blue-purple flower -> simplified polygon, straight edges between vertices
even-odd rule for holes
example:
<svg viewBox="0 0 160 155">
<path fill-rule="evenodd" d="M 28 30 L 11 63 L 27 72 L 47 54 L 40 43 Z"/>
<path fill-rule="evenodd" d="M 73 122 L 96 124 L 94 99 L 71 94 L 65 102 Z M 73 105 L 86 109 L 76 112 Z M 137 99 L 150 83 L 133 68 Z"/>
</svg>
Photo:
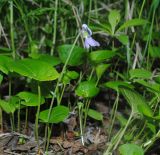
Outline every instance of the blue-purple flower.
<svg viewBox="0 0 160 155">
<path fill-rule="evenodd" d="M 83 24 L 82 27 L 82 34 L 85 39 L 85 48 L 89 49 L 87 48 L 91 47 L 100 46 L 99 42 L 95 41 L 91 36 L 92 36 L 92 32 L 89 27 L 85 24 Z"/>
</svg>

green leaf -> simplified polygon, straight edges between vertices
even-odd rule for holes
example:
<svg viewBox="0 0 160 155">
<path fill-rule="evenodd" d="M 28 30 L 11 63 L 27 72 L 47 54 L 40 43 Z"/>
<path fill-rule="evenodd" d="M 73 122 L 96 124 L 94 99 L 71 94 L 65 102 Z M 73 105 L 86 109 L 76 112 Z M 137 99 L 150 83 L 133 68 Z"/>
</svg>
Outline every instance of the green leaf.
<svg viewBox="0 0 160 155">
<path fill-rule="evenodd" d="M 143 80 L 137 80 L 134 82 L 136 82 L 146 87 L 149 91 L 153 92 L 153 91 L 157 93 L 160 93 L 160 85 L 156 83 L 148 82 L 147 82 Z"/>
<path fill-rule="evenodd" d="M 93 24 L 95 25 L 90 25 L 90 28 L 94 31 L 102 31 L 108 34 L 112 35 L 112 32 L 111 27 L 109 23 L 102 24 L 100 23 L 95 24 L 97 25 Z"/>
<path fill-rule="evenodd" d="M 35 79 L 35 80 L 42 81 L 49 81 L 57 79 L 59 76 L 58 72 L 52 67 L 53 66 L 49 64 L 41 61 L 39 60 L 30 59 L 26 58 L 28 59 L 18 60 L 13 62 L 9 64 L 10 66 L 11 71 L 14 72 L 15 72 L 23 76 L 24 76 Z"/>
<path fill-rule="evenodd" d="M 22 100 L 21 103 L 22 104 L 28 106 L 37 106 L 40 104 L 38 102 L 39 98 L 38 100 L 38 95 L 36 94 L 34 94 L 30 92 L 27 92 L 23 91 L 25 92 L 21 92 L 16 95 Z M 45 101 L 43 97 L 41 97 L 41 103 L 42 105 Z"/>
<path fill-rule="evenodd" d="M 40 113 L 39 118 L 42 122 L 49 123 L 59 123 L 63 121 L 68 117 L 69 113 L 69 108 L 61 105 L 62 106 L 57 106 L 52 109 L 49 121 L 48 122 L 48 117 L 49 109 L 45 110 L 41 112 Z"/>
<path fill-rule="evenodd" d="M 61 63 L 60 59 L 58 57 L 47 55 L 49 54 L 40 54 L 36 53 L 38 54 L 30 55 L 33 59 L 37 59 L 44 62 L 48 63 L 53 66 L 55 66 Z"/>
<path fill-rule="evenodd" d="M 19 100 L 17 99 L 19 98 L 13 97 L 9 100 L 11 101 L 6 102 L 8 101 L 0 100 L 0 106 L 2 109 L 4 111 L 9 114 L 12 113 L 14 113 L 16 109 L 17 107 L 18 109 L 17 103 Z"/>
<path fill-rule="evenodd" d="M 67 71 L 64 75 L 62 80 L 64 84 L 69 84 L 72 79 L 77 79 L 79 77 L 79 73 L 78 73 L 75 71 Z"/>
<path fill-rule="evenodd" d="M 122 81 L 108 81 L 110 82 L 106 82 L 104 85 L 104 86 L 112 89 L 118 92 L 119 92 L 119 88 L 120 86 L 124 86 L 132 89 L 134 87 L 132 85 L 126 82 Z"/>
<path fill-rule="evenodd" d="M 0 55 L 0 71 L 1 71 L 6 74 L 8 74 L 9 70 L 9 68 L 8 64 L 13 61 L 12 58 L 6 56 Z"/>
<path fill-rule="evenodd" d="M 160 58 L 160 47 L 155 46 L 151 46 L 150 44 L 148 51 L 149 49 L 149 52 L 151 56 L 151 57 L 156 58 Z"/>
<path fill-rule="evenodd" d="M 129 41 L 129 39 L 127 35 L 119 35 L 115 37 L 124 45 L 127 45 Z"/>
<path fill-rule="evenodd" d="M 4 47 L 0 47 L 0 53 L 3 54 L 11 54 L 12 50 L 10 48 Z"/>
<path fill-rule="evenodd" d="M 53 81 L 44 81 L 46 82 L 41 82 L 39 83 L 41 90 L 41 95 L 46 98 L 52 98 L 51 91 L 53 91 L 54 86 L 52 82 Z M 38 94 L 37 83 L 37 81 L 33 80 L 28 81 L 29 83 L 28 82 L 28 87 L 31 88 L 31 92 L 35 94 Z"/>
<path fill-rule="evenodd" d="M 89 59 L 90 57 L 91 62 L 96 63 L 100 63 L 105 61 L 115 56 L 116 54 L 116 52 L 109 50 L 97 50 L 99 51 L 94 51 L 89 54 Z"/>
<path fill-rule="evenodd" d="M 3 80 L 3 77 L 0 73 L 0 85 Z"/>
<path fill-rule="evenodd" d="M 108 19 L 112 29 L 112 34 L 114 34 L 115 30 L 116 27 L 120 20 L 120 14 L 118 10 L 111 10 L 109 13 Z"/>
<path fill-rule="evenodd" d="M 152 73 L 151 72 L 144 69 L 133 69 L 129 71 L 130 77 L 131 79 L 136 78 L 146 79 L 150 79 L 152 75 Z"/>
<path fill-rule="evenodd" d="M 152 117 L 153 115 L 151 108 L 149 106 L 142 96 L 138 93 L 132 89 L 127 88 L 123 87 L 121 88 L 119 88 L 125 98 L 131 107 L 132 109 L 133 107 L 134 112 L 138 113 L 142 115 L 149 116 L 147 117 Z"/>
<path fill-rule="evenodd" d="M 103 119 L 103 115 L 99 112 L 95 110 L 91 109 L 89 109 L 87 115 L 88 113 L 88 116 L 96 120 L 102 121 Z"/>
<path fill-rule="evenodd" d="M 144 153 L 143 149 L 139 146 L 135 144 L 124 144 L 120 146 L 119 149 L 120 155 L 144 155 Z"/>
<path fill-rule="evenodd" d="M 76 66 L 80 65 L 84 63 L 86 54 L 85 49 L 77 46 L 76 45 L 73 49 L 71 56 L 69 60 L 68 65 L 75 66 Z M 58 53 L 60 58 L 63 63 L 65 63 L 68 57 L 73 45 L 68 45 L 69 44 L 65 45 L 62 45 L 58 47 Z"/>
<path fill-rule="evenodd" d="M 89 98 L 93 97 L 97 95 L 99 91 L 99 88 L 96 87 L 96 83 L 95 83 L 91 81 L 83 81 L 85 82 L 81 82 L 75 91 L 76 95 L 87 98 Z"/>
<path fill-rule="evenodd" d="M 122 25 L 118 28 L 117 32 L 129 27 L 136 26 L 145 25 L 148 21 L 143 19 L 135 18 L 136 19 L 132 19 L 127 21 Z"/>
<path fill-rule="evenodd" d="M 146 126 L 147 124 L 147 128 L 149 128 L 151 132 L 155 135 L 156 133 L 156 126 L 154 122 L 154 121 L 151 123 L 149 123 L 148 120 Z M 152 123 L 153 123 L 153 124 L 152 125 Z"/>
<path fill-rule="evenodd" d="M 100 79 L 104 73 L 110 65 L 111 64 L 100 64 L 96 66 L 96 72 L 98 79 Z"/>
</svg>

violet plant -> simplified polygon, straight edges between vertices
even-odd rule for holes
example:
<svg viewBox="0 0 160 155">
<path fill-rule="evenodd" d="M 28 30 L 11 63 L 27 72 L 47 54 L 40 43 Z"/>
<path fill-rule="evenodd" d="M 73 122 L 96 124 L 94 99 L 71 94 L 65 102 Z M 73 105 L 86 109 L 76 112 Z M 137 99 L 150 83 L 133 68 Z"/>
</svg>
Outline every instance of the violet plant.
<svg viewBox="0 0 160 155">
<path fill-rule="evenodd" d="M 83 24 L 82 27 L 82 34 L 84 39 L 85 37 L 85 40 L 84 47 L 88 49 L 91 47 L 93 47 L 100 46 L 99 42 L 95 41 L 92 37 L 92 32 L 89 27 L 85 24 Z"/>
<path fill-rule="evenodd" d="M 115 9 L 118 4 L 126 9 L 124 20 L 119 10 L 113 10 L 109 6 L 108 18 L 108 22 L 102 18 L 98 18 L 101 14 L 98 8 L 99 2 L 90 0 L 80 4 L 76 5 L 71 1 L 55 1 L 39 2 L 33 1 L 36 3 L 14 0 L 0 2 L 0 13 L 5 12 L 8 16 L 1 16 L 3 21 L 0 21 L 0 37 L 2 37 L 2 47 L 0 47 L 0 81 L 1 85 L 9 84 L 7 93 L 1 95 L 0 104 L 0 126 L 3 131 L 3 111 L 10 116 L 10 122 L 12 130 L 21 133 L 23 128 L 21 119 L 23 121 L 25 112 L 25 128 L 27 132 L 29 118 L 31 113 L 35 121 L 34 130 L 35 139 L 37 143 L 37 155 L 41 149 L 41 145 L 39 141 L 43 135 L 39 129 L 41 125 L 45 126 L 44 132 L 44 148 L 45 154 L 49 154 L 50 138 L 55 132 L 53 127 L 55 124 L 64 123 L 73 111 L 77 115 L 79 121 L 78 132 L 78 137 L 85 146 L 85 140 L 86 126 L 89 127 L 88 118 L 94 119 L 100 122 L 104 120 L 102 113 L 97 111 L 92 107 L 93 99 L 102 91 L 114 100 L 109 98 L 105 104 L 111 108 L 108 115 L 109 123 L 109 127 L 105 129 L 108 136 L 106 140 L 106 155 L 115 154 L 118 150 L 122 155 L 126 155 L 128 150 L 143 155 L 159 137 L 159 125 L 156 124 L 160 119 L 158 106 L 159 104 L 159 69 L 154 64 L 160 56 L 157 31 L 159 32 L 158 23 L 157 9 L 160 3 L 156 0 L 152 2 L 143 0 L 140 8 L 137 1 L 132 2 L 125 0 L 125 8 L 120 2 L 116 2 Z M 92 31 L 96 31 L 101 37 L 99 42 L 94 39 Z M 143 19 L 148 13 L 144 6 L 150 6 L 151 5 L 147 19 Z M 89 18 L 83 11 L 83 6 L 86 10 L 89 5 Z M 88 18 L 88 25 L 81 22 L 82 19 Z M 6 4 L 9 4 L 9 14 L 7 14 L 8 9 Z M 134 13 L 134 5 L 138 8 Z M 70 27 L 69 23 L 73 23 L 74 27 Z M 92 16 L 95 11 L 96 19 Z M 69 15 L 74 14 L 74 19 Z M 66 10 L 66 6 L 71 9 Z M 84 48 L 82 41 L 84 38 Z M 20 85 L 22 89 L 17 89 Z M 17 111 L 17 121 L 15 116 Z M 132 9 L 128 9 L 132 5 Z M 128 102 L 128 106 L 124 105 Z M 153 67 L 156 70 L 152 71 Z M 49 7 L 54 5 L 56 7 Z M 82 8 L 77 7 L 82 6 Z"/>
</svg>

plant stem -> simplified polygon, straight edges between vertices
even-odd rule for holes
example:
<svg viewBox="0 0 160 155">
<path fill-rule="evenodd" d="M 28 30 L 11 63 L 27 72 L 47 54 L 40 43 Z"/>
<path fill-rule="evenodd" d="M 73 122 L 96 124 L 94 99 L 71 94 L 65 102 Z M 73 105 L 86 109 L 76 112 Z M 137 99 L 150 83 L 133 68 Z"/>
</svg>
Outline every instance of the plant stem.
<svg viewBox="0 0 160 155">
<path fill-rule="evenodd" d="M 35 125 L 35 139 L 37 142 L 39 148 L 39 139 L 38 126 L 38 122 L 40 110 L 41 98 L 41 90 L 39 82 L 38 83 L 38 104 L 36 116 Z"/>
<path fill-rule="evenodd" d="M 18 115 L 18 120 L 17 131 L 20 132 L 20 100 L 19 102 Z"/>
<path fill-rule="evenodd" d="M 72 52 L 79 37 L 81 33 L 79 33 L 76 38 L 69 52 L 69 54 L 63 67 L 59 77 L 57 81 L 56 87 L 55 88 L 54 95 L 53 95 L 49 109 L 48 116 L 47 120 L 49 121 L 52 109 L 55 97 L 59 86 L 59 84 L 61 81 L 63 77 L 64 71 L 65 73 L 66 68 L 71 56 Z M 47 142 L 47 146 L 49 146 L 49 139 L 51 138 L 48 138 Z M 48 151 L 48 147 L 46 147 L 46 151 Z M 58 105 L 60 104 L 59 102 Z"/>
<path fill-rule="evenodd" d="M 27 133 L 28 125 L 28 107 L 26 107 L 25 116 L 25 129 Z"/>
<path fill-rule="evenodd" d="M 53 55 L 55 47 L 56 38 L 57 30 L 57 14 L 58 4 L 58 0 L 55 0 L 55 5 L 54 18 L 54 26 L 53 39 L 53 44 L 51 50 L 51 55 Z"/>
<path fill-rule="evenodd" d="M 62 89 L 61 94 L 61 95 L 58 101 L 59 103 L 60 104 L 63 97 L 64 92 L 66 87 L 66 85 L 65 83 Z"/>
<path fill-rule="evenodd" d="M 89 8 L 88 21 L 88 26 L 90 22 L 91 11 L 92 7 L 92 0 L 90 0 L 89 3 Z"/>
<path fill-rule="evenodd" d="M 0 131 L 3 132 L 3 113 L 1 107 L 0 110 Z"/>
<path fill-rule="evenodd" d="M 47 142 L 47 131 L 49 124 L 47 123 L 45 127 L 45 131 L 44 140 L 44 150 L 45 150 Z"/>
<path fill-rule="evenodd" d="M 50 106 L 48 115 L 48 119 L 47 119 L 49 122 L 51 111 L 53 106 L 55 95 L 57 92 L 59 85 L 59 84 L 62 79 L 63 75 L 65 71 L 70 58 L 75 45 L 80 35 L 80 33 L 79 33 L 76 38 L 74 42 L 70 51 L 69 50 L 69 54 L 65 63 L 60 74 L 59 78 L 58 78 L 54 93 L 53 97 L 52 98 Z"/>
<path fill-rule="evenodd" d="M 139 18 L 141 18 L 141 17 L 143 10 L 146 0 L 143 0 L 143 1 L 139 15 Z"/>
<path fill-rule="evenodd" d="M 22 8 L 21 7 L 17 2 L 16 0 L 12 0 L 15 2 L 16 6 L 18 9 L 21 15 L 22 19 L 24 23 L 24 26 L 28 37 L 30 45 L 31 45 L 32 41 L 32 39 L 29 29 L 28 24 L 25 18 L 25 15 Z"/>
<path fill-rule="evenodd" d="M 51 135 L 51 130 L 49 126 L 49 123 L 47 127 L 48 131 L 47 143 L 46 150 L 47 155 L 48 153 L 49 143 Z M 52 127 L 51 126 L 51 128 L 52 128 Z"/>
<path fill-rule="evenodd" d="M 134 113 L 133 112 L 132 110 L 129 118 L 124 128 L 120 134 L 116 143 L 114 146 L 113 150 L 115 150 L 119 144 L 126 130 L 130 123 Z M 133 108 L 132 107 L 132 109 L 133 109 Z"/>
<path fill-rule="evenodd" d="M 14 131 L 14 127 L 13 122 L 12 114 L 10 114 L 10 119 L 11 127 L 12 133 Z"/>
<path fill-rule="evenodd" d="M 111 115 L 111 125 L 109 130 L 108 139 L 109 141 L 110 139 L 110 138 L 113 127 L 115 121 L 116 113 L 118 105 L 119 95 L 118 91 L 117 94 L 117 96 L 115 101 L 113 107 Z"/>
<path fill-rule="evenodd" d="M 83 132 L 83 127 L 82 123 L 83 115 L 83 106 L 78 108 L 79 113 L 79 117 L 80 129 L 81 139 L 82 145 L 84 145 L 84 141 Z"/>
<path fill-rule="evenodd" d="M 14 39 L 14 32 L 13 19 L 13 1 L 10 1 L 10 29 L 11 43 L 12 53 L 13 59 L 16 59 L 16 53 Z"/>
<path fill-rule="evenodd" d="M 85 109 L 84 116 L 83 129 L 84 130 L 85 130 L 87 118 L 89 107 L 91 100 L 92 99 L 87 99 L 85 103 L 85 107 L 84 111 Z"/>
<path fill-rule="evenodd" d="M 9 81 L 9 94 L 8 92 L 9 96 L 9 100 L 10 102 L 12 91 L 12 83 L 10 75 L 8 78 L 10 79 L 8 79 Z M 12 131 L 14 131 L 14 113 L 11 113 L 10 116 L 10 120 Z"/>
</svg>

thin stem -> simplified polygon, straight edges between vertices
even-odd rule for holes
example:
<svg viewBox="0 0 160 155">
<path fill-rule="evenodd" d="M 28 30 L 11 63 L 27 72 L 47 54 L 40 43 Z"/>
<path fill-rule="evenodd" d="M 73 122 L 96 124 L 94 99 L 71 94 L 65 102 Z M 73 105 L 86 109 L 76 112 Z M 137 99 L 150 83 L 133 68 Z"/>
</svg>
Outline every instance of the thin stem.
<svg viewBox="0 0 160 155">
<path fill-rule="evenodd" d="M 37 142 L 39 148 L 39 139 L 38 126 L 38 120 L 40 111 L 41 97 L 41 90 L 39 82 L 38 83 L 38 104 L 36 116 L 35 125 L 35 139 Z"/>
<path fill-rule="evenodd" d="M 47 123 L 45 127 L 45 131 L 44 140 L 44 150 L 46 150 L 47 138 L 47 133 L 49 132 L 47 132 L 49 124 Z"/>
<path fill-rule="evenodd" d="M 10 31 L 11 41 L 12 55 L 14 60 L 16 57 L 16 53 L 14 39 L 14 32 L 13 19 L 13 1 L 10 1 Z"/>
<path fill-rule="evenodd" d="M 146 126 L 147 122 L 146 120 L 143 126 L 136 136 L 134 138 L 135 143 L 136 142 L 142 134 Z"/>
<path fill-rule="evenodd" d="M 124 135 L 126 130 L 128 127 L 130 123 L 134 113 L 133 112 L 132 110 L 129 118 L 124 128 L 120 134 L 116 143 L 114 146 L 113 150 L 115 150 L 119 144 L 121 140 Z"/>
<path fill-rule="evenodd" d="M 65 63 L 63 67 L 57 82 L 53 97 L 52 96 L 52 100 L 50 106 L 48 115 L 48 119 L 47 119 L 49 122 L 51 111 L 53 106 L 55 95 L 57 92 L 59 84 L 62 79 L 63 75 L 65 71 L 70 58 L 75 45 L 80 35 L 80 33 L 79 33 L 76 38 L 74 42 L 70 51 L 69 50 L 69 54 Z"/>
<path fill-rule="evenodd" d="M 110 152 L 112 148 L 114 143 L 116 142 L 117 138 L 120 134 L 122 130 L 122 127 L 111 140 L 111 141 L 108 146 L 107 150 L 105 151 L 104 155 L 111 155 L 111 152 Z"/>
<path fill-rule="evenodd" d="M 93 67 L 90 74 L 89 79 L 90 81 L 92 77 L 94 72 L 94 67 Z"/>
<path fill-rule="evenodd" d="M 64 92 L 66 87 L 66 85 L 65 83 L 62 89 L 61 95 L 58 102 L 60 103 L 58 104 L 60 104 L 63 97 Z"/>
<path fill-rule="evenodd" d="M 154 22 L 155 18 L 155 14 L 156 10 L 154 10 L 152 18 L 152 21 L 149 33 L 148 42 L 147 40 L 148 44 L 147 44 L 145 49 L 147 52 L 147 47 L 149 47 L 150 46 L 152 34 Z M 147 58 L 147 69 L 149 69 L 149 62 L 150 64 L 149 59 L 150 53 L 149 55 L 149 51 L 148 49 Z M 145 56 L 145 55 L 144 54 L 144 56 Z"/>
<path fill-rule="evenodd" d="M 14 0 L 15 3 L 21 15 L 22 19 L 23 20 L 25 29 L 30 43 L 31 45 L 32 39 L 29 29 L 28 24 L 25 18 L 25 15 L 22 8 L 21 7 L 17 2 L 18 1 Z"/>
<path fill-rule="evenodd" d="M 155 135 L 147 142 L 142 146 L 147 147 L 143 150 L 146 152 L 153 144 L 160 136 L 160 130 L 159 130 L 156 135 Z"/>
<path fill-rule="evenodd" d="M 143 1 L 139 15 L 139 18 L 141 18 L 141 17 L 143 10 L 146 0 L 143 0 Z"/>
<path fill-rule="evenodd" d="M 92 7 L 92 0 L 90 0 L 89 3 L 89 8 L 88 21 L 88 26 L 90 22 L 91 11 Z"/>
<path fill-rule="evenodd" d="M 82 145 L 84 145 L 83 129 L 82 120 L 83 114 L 83 106 L 78 108 L 79 112 L 79 118 L 80 128 L 80 132 Z"/>
<path fill-rule="evenodd" d="M 115 101 L 113 107 L 111 115 L 111 125 L 109 131 L 108 140 L 110 140 L 110 138 L 113 127 L 115 121 L 116 113 L 118 105 L 119 95 L 119 93 L 117 93 L 117 96 Z"/>
<path fill-rule="evenodd" d="M 85 130 L 87 118 L 89 108 L 91 100 L 92 99 L 87 99 L 86 103 L 85 104 L 85 108 L 84 119 L 83 126 L 83 130 Z"/>
<path fill-rule="evenodd" d="M 10 75 L 9 77 L 9 101 L 11 99 L 12 89 L 12 83 Z M 15 113 L 11 114 L 10 115 L 10 120 L 12 131 L 14 131 L 14 116 L 13 118 L 14 114 Z"/>
<path fill-rule="evenodd" d="M 98 13 L 97 4 L 97 0 L 94 0 L 95 13 L 96 20 L 97 18 L 98 20 Z"/>
<path fill-rule="evenodd" d="M 28 125 L 28 107 L 26 107 L 25 116 L 25 129 L 27 133 Z"/>
<path fill-rule="evenodd" d="M 54 17 L 54 26 L 53 39 L 53 45 L 51 49 L 51 55 L 53 55 L 55 47 L 56 38 L 57 30 L 57 14 L 58 4 L 58 0 L 56 0 L 55 3 Z"/>
<path fill-rule="evenodd" d="M 14 127 L 13 122 L 12 114 L 10 114 L 10 119 L 11 127 L 12 133 L 14 131 Z"/>
<path fill-rule="evenodd" d="M 70 52 L 69 50 L 69 54 L 63 67 L 59 77 L 57 81 L 57 83 L 55 89 L 54 94 L 52 98 L 49 110 L 48 115 L 47 121 L 48 120 L 49 121 L 52 109 L 55 97 L 59 86 L 59 84 L 61 81 L 65 72 L 66 68 L 71 56 L 72 52 L 79 37 L 81 33 L 79 33 L 76 38 L 72 46 Z M 47 141 L 47 146 L 49 146 L 49 141 L 50 137 L 48 134 L 49 137 Z M 48 149 L 48 147 L 46 147 L 46 152 Z M 59 103 L 58 104 L 59 106 Z"/>
<path fill-rule="evenodd" d="M 1 107 L 0 110 L 0 131 L 3 132 L 3 113 Z"/>
<path fill-rule="evenodd" d="M 19 101 L 18 114 L 18 118 L 17 131 L 20 132 L 20 101 Z"/>
<path fill-rule="evenodd" d="M 47 141 L 46 151 L 46 155 L 48 153 L 49 143 L 51 134 L 51 130 L 48 124 L 48 128 L 47 126 L 48 130 L 48 134 Z M 52 128 L 52 127 L 51 126 L 51 128 Z"/>
</svg>

